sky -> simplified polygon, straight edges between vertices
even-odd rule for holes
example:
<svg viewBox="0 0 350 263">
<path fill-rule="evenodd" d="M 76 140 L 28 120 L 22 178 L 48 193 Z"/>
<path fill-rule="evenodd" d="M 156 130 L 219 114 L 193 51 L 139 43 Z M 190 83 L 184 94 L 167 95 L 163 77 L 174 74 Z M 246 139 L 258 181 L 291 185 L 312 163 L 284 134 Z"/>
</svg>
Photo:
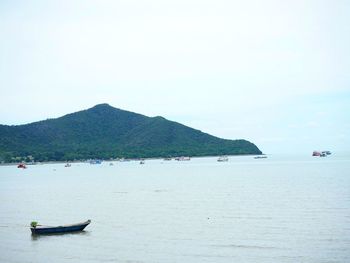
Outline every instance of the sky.
<svg viewBox="0 0 350 263">
<path fill-rule="evenodd" d="M 162 116 L 222 138 L 233 139 L 245 139 L 254 143 L 265 153 L 310 153 L 314 150 L 349 151 L 350 144 L 350 0 L 296 0 L 290 1 L 264 0 L 212 0 L 149 0 L 94 1 L 90 0 L 31 1 L 1 0 L 0 8 L 0 124 L 17 125 L 60 116 L 88 108 L 100 103 L 150 116 Z"/>
</svg>

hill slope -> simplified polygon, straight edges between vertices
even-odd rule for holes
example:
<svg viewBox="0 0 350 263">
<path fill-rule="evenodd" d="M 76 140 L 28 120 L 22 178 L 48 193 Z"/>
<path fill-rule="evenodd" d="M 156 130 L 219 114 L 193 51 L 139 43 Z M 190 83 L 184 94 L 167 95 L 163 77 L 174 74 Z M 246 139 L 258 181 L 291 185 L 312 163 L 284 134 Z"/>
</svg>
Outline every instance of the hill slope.
<svg viewBox="0 0 350 263">
<path fill-rule="evenodd" d="M 100 158 L 106 159 L 120 157 L 134 158 L 141 157 L 157 157 L 186 155 L 191 156 L 225 155 L 244 154 L 261 154 L 260 150 L 253 144 L 245 140 L 227 140 L 218 138 L 175 122 L 170 121 L 160 117 L 150 117 L 114 108 L 107 104 L 100 104 L 89 109 L 66 115 L 56 119 L 50 119 L 24 125 L 12 126 L 0 125 L 0 159 L 9 161 L 16 157 L 33 156 L 37 161 Z"/>
</svg>

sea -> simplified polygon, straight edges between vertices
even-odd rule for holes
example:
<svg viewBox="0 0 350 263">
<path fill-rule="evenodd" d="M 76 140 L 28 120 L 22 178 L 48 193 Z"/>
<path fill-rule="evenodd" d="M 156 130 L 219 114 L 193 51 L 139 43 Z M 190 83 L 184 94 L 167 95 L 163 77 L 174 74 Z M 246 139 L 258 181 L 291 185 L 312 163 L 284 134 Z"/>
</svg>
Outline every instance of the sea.
<svg viewBox="0 0 350 263">
<path fill-rule="evenodd" d="M 343 263 L 350 262 L 350 154 L 333 154 L 327 157 L 313 157 L 309 155 L 267 155 L 267 159 L 255 159 L 251 156 L 229 156 L 229 162 L 217 162 L 217 157 L 193 158 L 189 161 L 166 161 L 161 159 L 147 160 L 142 164 L 137 161 L 114 162 L 106 161 L 101 164 L 72 163 L 71 167 L 65 167 L 64 163 L 29 165 L 27 169 L 19 169 L 15 166 L 0 166 L 0 262 L 50 262 L 113 262 L 134 263 L 169 262 L 262 263 Z M 32 220 L 44 225 L 58 225 L 78 223 L 89 219 L 91 223 L 83 232 L 60 235 L 32 236 L 29 225 Z"/>
</svg>

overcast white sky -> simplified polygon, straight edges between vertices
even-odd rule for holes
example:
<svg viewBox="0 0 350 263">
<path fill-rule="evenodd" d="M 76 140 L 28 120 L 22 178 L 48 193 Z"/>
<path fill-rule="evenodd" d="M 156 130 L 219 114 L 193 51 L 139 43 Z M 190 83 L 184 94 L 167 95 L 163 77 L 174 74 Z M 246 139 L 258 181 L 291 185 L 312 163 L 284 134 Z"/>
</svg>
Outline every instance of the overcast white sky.
<svg viewBox="0 0 350 263">
<path fill-rule="evenodd" d="M 139 1 L 135 0 L 115 1 L 13 1 L 1 0 L 0 5 L 0 124 L 21 124 L 59 116 L 76 111 L 89 108 L 99 103 L 108 103 L 115 107 L 153 116 L 160 115 L 217 136 L 231 139 L 242 138 L 252 141 L 265 153 L 293 152 L 309 152 L 317 150 L 347 151 L 350 146 L 350 1 L 295 0 L 291 1 L 257 0 L 232 1 L 214 0 Z"/>
</svg>

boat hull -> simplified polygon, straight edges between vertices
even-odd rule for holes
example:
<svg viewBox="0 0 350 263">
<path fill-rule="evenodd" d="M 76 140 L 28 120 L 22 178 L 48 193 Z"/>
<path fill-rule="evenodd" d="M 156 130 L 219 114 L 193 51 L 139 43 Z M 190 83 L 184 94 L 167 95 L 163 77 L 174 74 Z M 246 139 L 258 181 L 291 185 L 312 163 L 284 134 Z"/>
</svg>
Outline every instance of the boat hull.
<svg viewBox="0 0 350 263">
<path fill-rule="evenodd" d="M 79 224 L 65 226 L 49 227 L 31 227 L 31 230 L 32 234 L 36 235 L 41 234 L 55 234 L 64 233 L 75 232 L 84 230 L 85 227 L 90 224 L 91 221 L 90 220 L 83 223 Z"/>
</svg>

